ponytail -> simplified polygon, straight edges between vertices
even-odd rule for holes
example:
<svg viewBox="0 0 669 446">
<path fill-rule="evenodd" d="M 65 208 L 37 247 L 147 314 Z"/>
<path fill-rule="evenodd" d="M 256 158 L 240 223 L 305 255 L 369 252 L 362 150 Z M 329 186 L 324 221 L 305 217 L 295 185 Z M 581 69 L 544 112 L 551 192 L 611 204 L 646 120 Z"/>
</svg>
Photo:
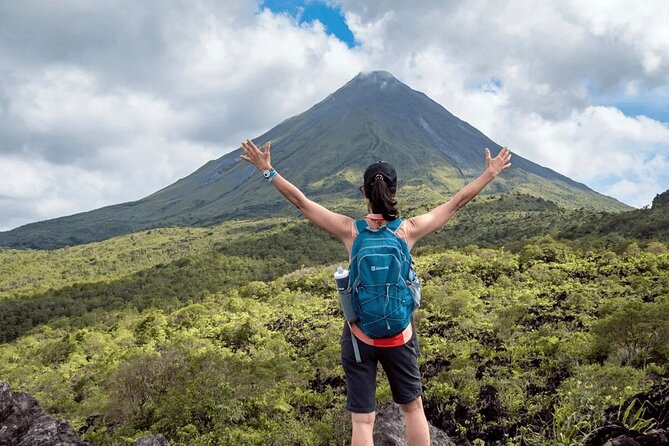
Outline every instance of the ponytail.
<svg viewBox="0 0 669 446">
<path fill-rule="evenodd" d="M 372 182 L 363 186 L 365 194 L 369 201 L 372 213 L 381 214 L 386 221 L 392 221 L 399 217 L 399 211 L 396 207 L 397 203 L 395 196 L 397 188 L 396 184 L 387 185 L 383 174 L 376 174 Z"/>
</svg>

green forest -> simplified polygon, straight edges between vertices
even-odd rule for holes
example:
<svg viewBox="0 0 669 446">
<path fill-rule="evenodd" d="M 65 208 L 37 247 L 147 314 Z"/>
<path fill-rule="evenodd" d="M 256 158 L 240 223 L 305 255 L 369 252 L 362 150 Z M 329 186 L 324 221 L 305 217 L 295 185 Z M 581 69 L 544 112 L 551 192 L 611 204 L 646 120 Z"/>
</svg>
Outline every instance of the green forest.
<svg viewBox="0 0 669 446">
<path fill-rule="evenodd" d="M 297 216 L 227 222 L 213 227 L 153 229 L 89 244 L 53 250 L 0 250 L 0 380 L 34 396 L 50 415 L 67 420 L 83 439 L 97 445 L 130 445 L 136 439 L 159 431 L 174 445 L 342 445 L 350 439 L 350 416 L 344 411 L 345 381 L 339 357 L 343 321 L 332 276 L 337 265 L 346 263 L 346 252 L 341 244 Z M 523 194 L 476 199 L 442 230 L 420 242 L 413 251 L 423 288 L 423 306 L 414 314 L 422 353 L 419 358 L 428 420 L 453 438 L 465 438 L 475 444 L 568 446 L 582 444 L 585 435 L 597 426 L 605 409 L 619 408 L 621 423 L 652 428 L 654 420 L 645 420 L 643 410 L 625 405 L 629 398 L 669 379 L 669 209 L 663 204 L 621 214 L 562 209 L 553 203 Z M 391 399 L 389 386 L 379 371 L 377 398 L 380 404 Z M 421 206 L 405 207 L 410 215 L 421 211 Z"/>
</svg>

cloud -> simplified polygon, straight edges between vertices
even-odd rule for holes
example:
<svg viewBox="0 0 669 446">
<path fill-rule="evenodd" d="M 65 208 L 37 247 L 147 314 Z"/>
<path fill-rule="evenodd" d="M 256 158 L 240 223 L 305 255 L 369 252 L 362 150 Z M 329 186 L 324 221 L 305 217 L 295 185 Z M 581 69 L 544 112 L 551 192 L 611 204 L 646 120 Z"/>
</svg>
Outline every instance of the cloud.
<svg viewBox="0 0 669 446">
<path fill-rule="evenodd" d="M 79 200 L 84 199 L 97 204 L 101 202 L 100 198 L 107 190 L 106 185 L 102 179 L 94 174 L 73 166 L 62 166 L 58 168 L 46 161 L 37 159 L 30 160 L 19 157 L 3 155 L 0 159 L 0 176 L 4 180 L 0 185 L 0 209 L 13 211 L 3 215 L 2 225 L 4 229 L 57 215 L 65 215 L 73 213 L 79 210 Z"/>
<path fill-rule="evenodd" d="M 458 2 L 426 1 L 418 3 L 377 1 L 363 2 L 343 0 L 350 26 L 363 47 L 374 49 L 373 58 L 391 62 L 392 73 L 403 67 L 418 73 L 419 67 L 406 62 L 426 51 L 438 51 L 442 58 L 456 64 L 470 84 L 478 84 L 494 77 L 504 79 L 517 107 L 527 112 L 537 112 L 549 118 L 559 119 L 570 114 L 572 108 L 583 108 L 589 106 L 588 89 L 594 85 L 601 92 L 616 91 L 631 80 L 642 79 L 649 86 L 665 85 L 669 79 L 669 70 L 654 69 L 651 74 L 647 68 L 648 54 L 652 53 L 653 63 L 662 68 L 667 62 L 667 45 L 662 38 L 667 32 L 661 18 L 663 10 L 669 12 L 662 2 L 648 2 L 638 8 L 642 13 L 627 15 L 630 5 L 589 2 L 585 9 L 581 2 L 528 2 L 519 0 L 491 3 L 486 1 Z M 596 18 L 611 16 L 610 21 Z M 445 76 L 443 82 L 451 82 L 450 77 Z"/>
<path fill-rule="evenodd" d="M 22 224 L 75 213 L 122 202 L 137 200 L 173 182 L 184 174 L 182 165 L 193 164 L 198 167 L 210 160 L 214 151 L 205 146 L 197 145 L 187 141 L 168 141 L 159 136 L 148 136 L 124 146 L 109 146 L 100 150 L 96 157 L 97 166 L 56 163 L 35 156 L 25 157 L 18 155 L 0 155 L 0 208 L 0 230 L 7 230 Z"/>
<path fill-rule="evenodd" d="M 629 117 L 613 107 L 591 106 L 582 111 L 574 111 L 569 118 L 559 121 L 547 120 L 538 115 L 526 116 L 507 115 L 494 124 L 496 128 L 493 133 L 500 135 L 503 140 L 512 142 L 511 146 L 522 156 L 551 167 L 575 180 L 587 184 L 601 192 L 638 207 L 649 204 L 655 194 L 667 188 L 669 181 L 662 168 L 667 159 L 667 142 L 669 138 L 669 127 L 646 117 Z M 634 184 L 636 193 L 632 193 L 629 184 Z"/>
<path fill-rule="evenodd" d="M 158 9 L 146 3 L 124 0 L 93 3 L 77 0 L 48 3 L 28 1 L 0 3 L 0 172 L 0 228 L 141 198 L 185 176 L 206 162 L 236 148 L 241 140 L 262 133 L 288 117 L 304 111 L 363 70 L 384 69 L 426 94 L 500 143 L 508 145 L 518 153 L 634 205 L 649 204 L 655 194 L 669 187 L 669 179 L 660 171 L 669 157 L 667 125 L 641 115 L 662 116 L 669 90 L 669 28 L 663 23 L 669 4 L 657 0 L 630 7 L 628 2 L 491 2 L 480 0 L 464 2 L 428 0 L 424 2 L 328 0 L 327 4 L 341 10 L 358 44 L 351 49 L 317 21 L 302 23 L 290 14 L 274 13 L 252 0 L 225 2 L 210 0 L 169 2 Z"/>
<path fill-rule="evenodd" d="M 8 229 L 16 225 L 141 198 L 191 173 L 210 159 L 214 159 L 237 147 L 240 141 L 263 132 L 289 116 L 310 107 L 366 67 L 362 57 L 333 36 L 328 36 L 319 21 L 298 25 L 292 17 L 260 10 L 255 2 L 176 2 L 158 11 L 147 4 L 120 1 L 92 6 L 88 2 L 69 1 L 44 6 L 35 2 L 0 5 L 0 72 L 7 75 L 0 78 L 0 171 L 21 173 L 5 175 L 0 204 L 0 228 Z"/>
<path fill-rule="evenodd" d="M 190 119 L 187 113 L 178 113 L 164 100 L 141 92 L 122 90 L 110 91 L 100 88 L 94 75 L 75 66 L 52 66 L 32 77 L 28 77 L 14 91 L 7 121 L 14 125 L 5 127 L 6 134 L 14 134 L 14 140 L 22 143 L 8 146 L 8 150 L 40 157 L 57 164 L 80 162 L 83 166 L 96 161 L 97 152 L 109 145 L 127 144 L 144 134 L 162 134 L 166 129 L 181 130 L 188 126 Z"/>
</svg>

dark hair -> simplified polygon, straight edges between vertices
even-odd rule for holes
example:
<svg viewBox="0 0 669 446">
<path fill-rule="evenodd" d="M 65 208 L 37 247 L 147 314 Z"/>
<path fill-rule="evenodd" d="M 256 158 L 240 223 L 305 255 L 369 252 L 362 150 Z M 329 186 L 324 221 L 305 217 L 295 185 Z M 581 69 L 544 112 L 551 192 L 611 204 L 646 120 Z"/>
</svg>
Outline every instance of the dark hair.
<svg viewBox="0 0 669 446">
<path fill-rule="evenodd" d="M 371 183 L 366 184 L 361 187 L 370 204 L 372 213 L 381 214 L 386 221 L 392 221 L 399 217 L 399 210 L 396 208 L 397 202 L 395 195 L 397 190 L 397 184 L 388 184 L 384 176 L 380 173 L 375 175 Z"/>
</svg>

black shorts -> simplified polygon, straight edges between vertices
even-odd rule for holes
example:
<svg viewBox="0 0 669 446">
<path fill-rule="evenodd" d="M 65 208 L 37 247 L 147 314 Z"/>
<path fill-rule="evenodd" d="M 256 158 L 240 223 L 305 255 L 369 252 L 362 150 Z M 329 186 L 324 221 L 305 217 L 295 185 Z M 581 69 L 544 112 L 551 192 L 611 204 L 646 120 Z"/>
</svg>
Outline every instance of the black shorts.
<svg viewBox="0 0 669 446">
<path fill-rule="evenodd" d="M 341 358 L 347 381 L 347 400 L 346 409 L 355 413 L 370 413 L 376 411 L 376 385 L 377 365 L 379 361 L 388 379 L 394 401 L 399 404 L 405 404 L 413 401 L 421 395 L 422 389 L 419 367 L 417 362 L 418 348 L 415 331 L 412 337 L 407 344 L 396 347 L 376 347 L 357 341 L 360 353 L 361 363 L 356 362 L 351 339 L 350 327 L 346 323 L 341 339 Z"/>
</svg>

